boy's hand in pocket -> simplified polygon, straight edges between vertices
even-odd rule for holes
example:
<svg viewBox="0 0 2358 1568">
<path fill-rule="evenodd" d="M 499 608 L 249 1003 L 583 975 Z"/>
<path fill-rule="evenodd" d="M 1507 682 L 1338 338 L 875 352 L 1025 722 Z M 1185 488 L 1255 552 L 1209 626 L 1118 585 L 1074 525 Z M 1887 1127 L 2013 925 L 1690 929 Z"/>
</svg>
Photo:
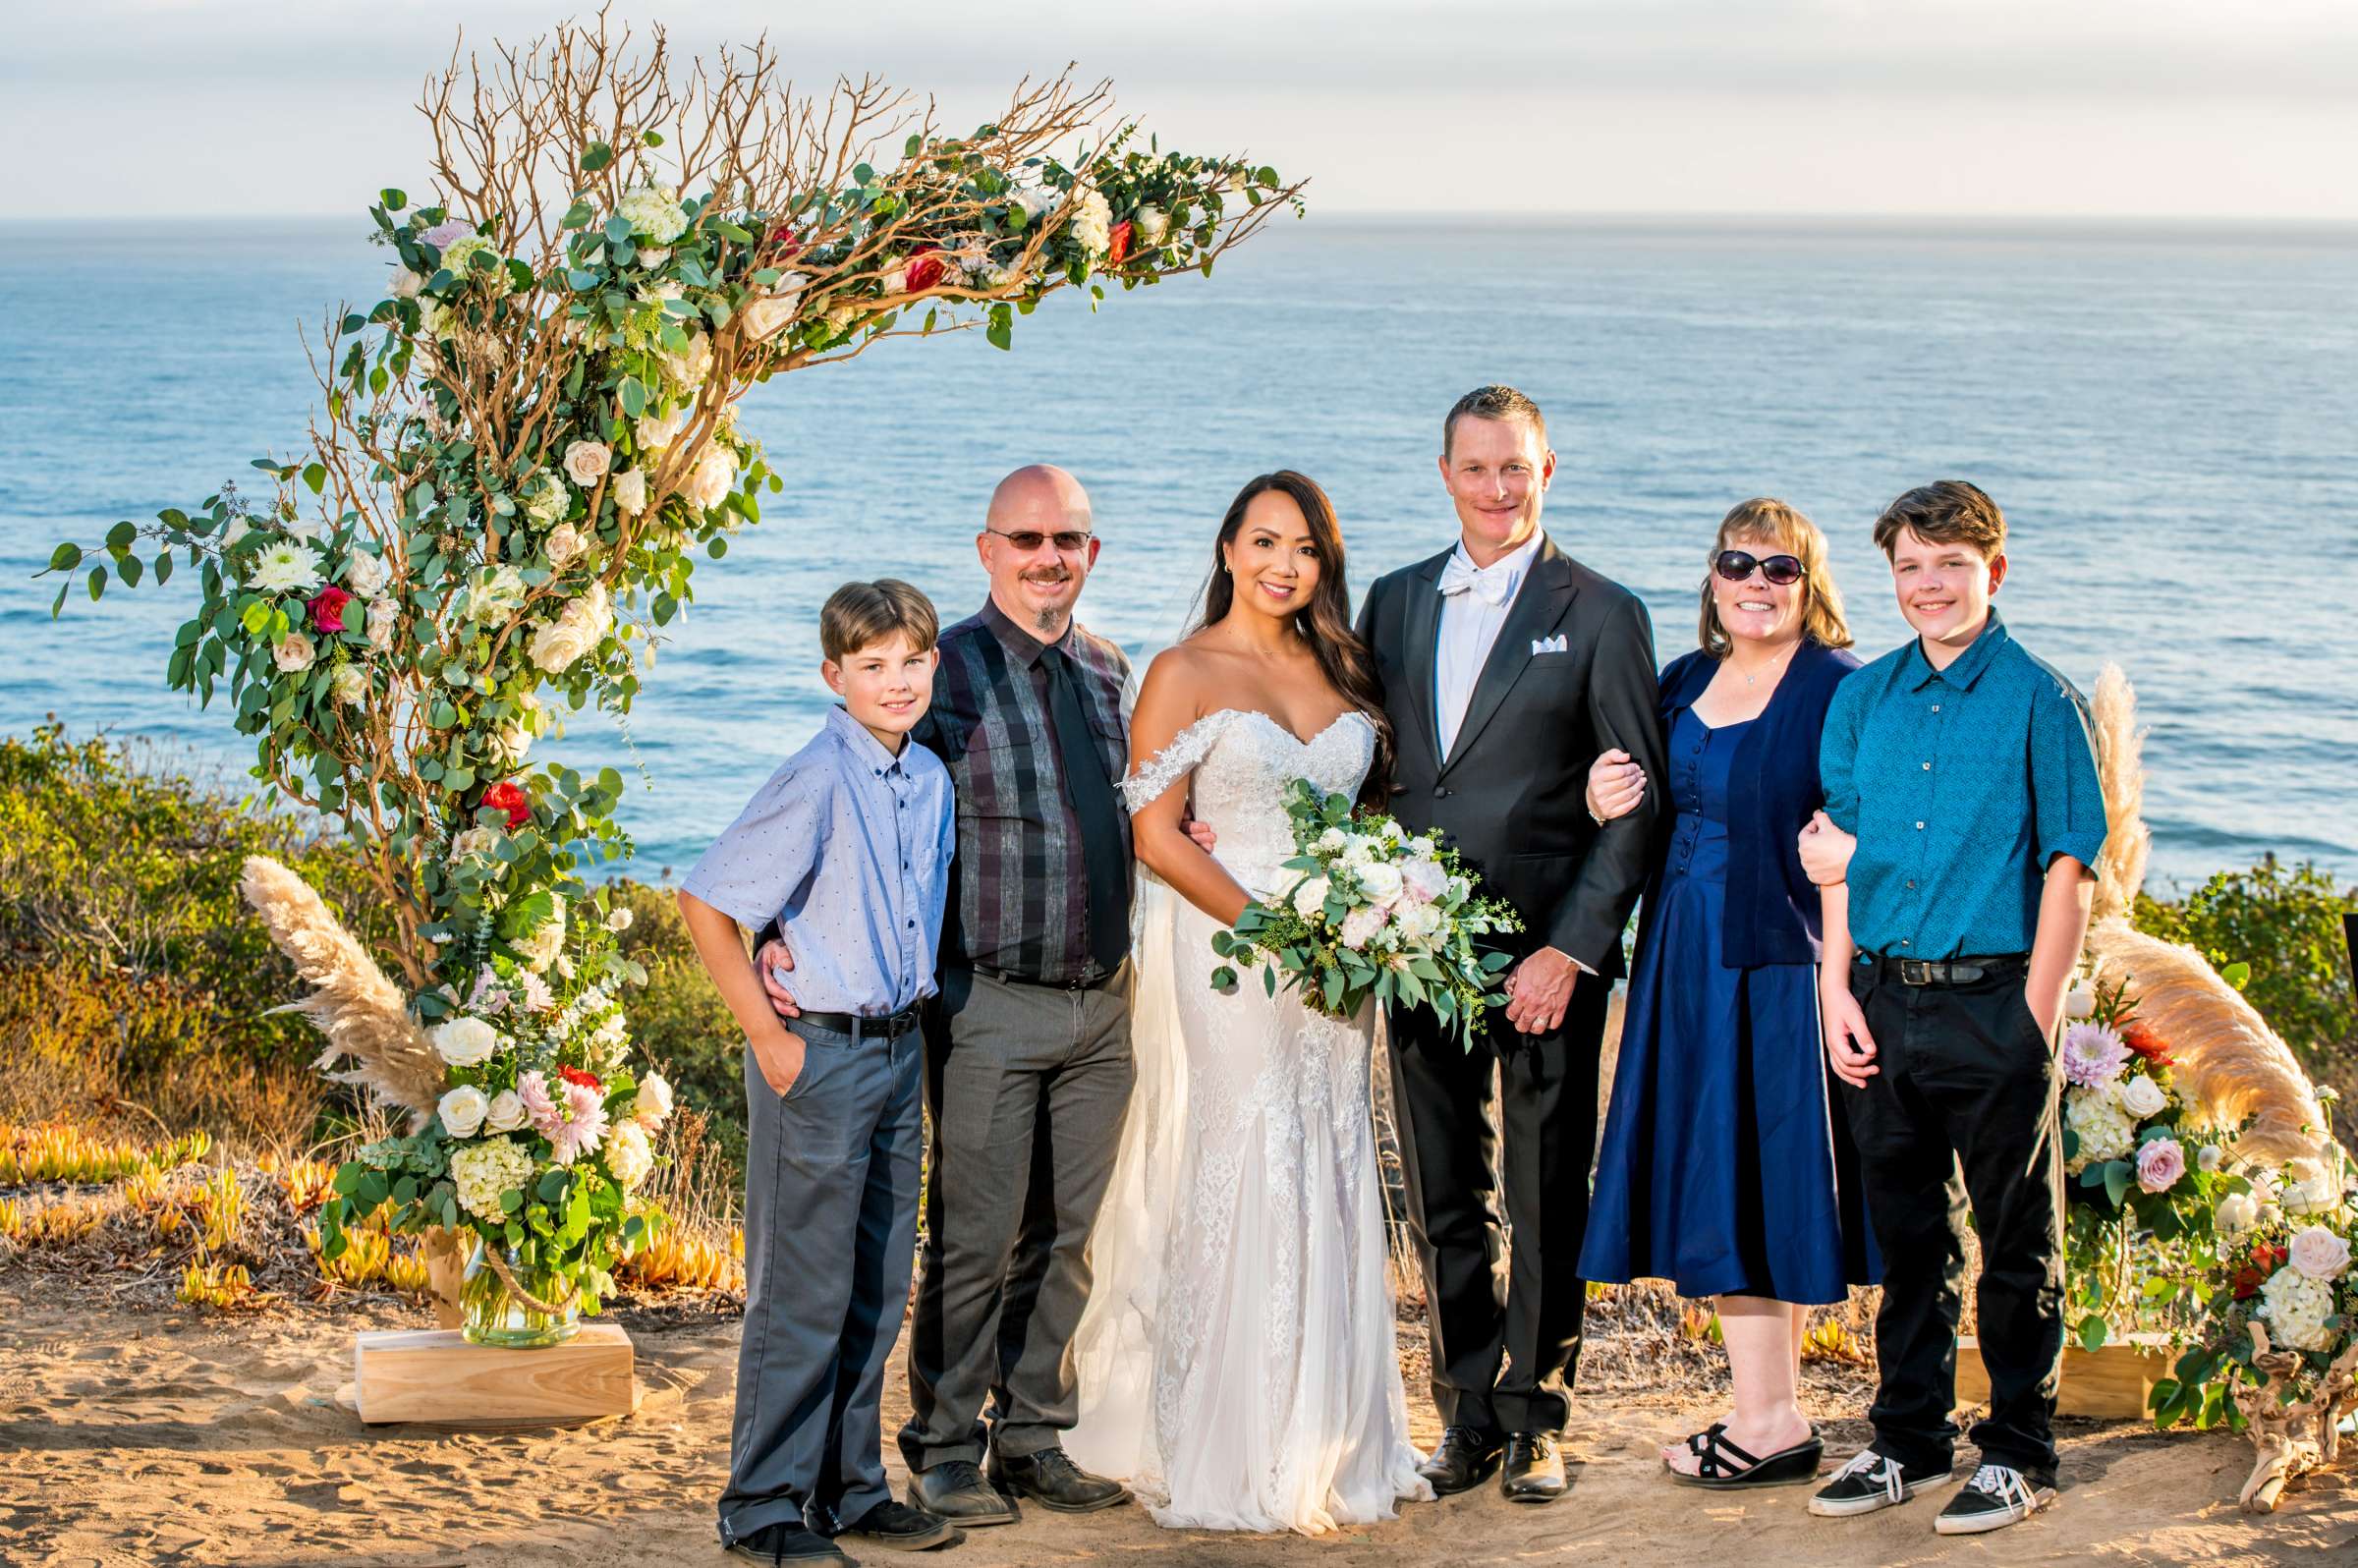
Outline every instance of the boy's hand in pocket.
<svg viewBox="0 0 2358 1568">
<path fill-rule="evenodd" d="M 802 1038 L 790 1032 L 781 1030 L 751 1042 L 758 1066 L 764 1081 L 775 1094 L 784 1097 L 799 1079 L 805 1067 L 806 1045 Z"/>
</svg>

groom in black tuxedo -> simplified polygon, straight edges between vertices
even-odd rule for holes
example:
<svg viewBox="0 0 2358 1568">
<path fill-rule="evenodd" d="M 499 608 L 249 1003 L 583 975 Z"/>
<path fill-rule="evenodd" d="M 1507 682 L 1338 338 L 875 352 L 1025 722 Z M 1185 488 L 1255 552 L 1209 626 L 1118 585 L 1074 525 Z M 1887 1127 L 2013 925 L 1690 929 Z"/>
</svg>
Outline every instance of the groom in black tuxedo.
<svg viewBox="0 0 2358 1568">
<path fill-rule="evenodd" d="M 1544 1503 L 1567 1489 L 1559 1447 L 1581 1336 L 1586 1286 L 1578 1274 L 1597 1127 L 1600 1048 L 1612 980 L 1623 973 L 1621 934 L 1645 880 L 1659 812 L 1652 793 L 1631 812 L 1600 827 L 1585 809 L 1586 772 L 1600 751 L 1620 747 L 1654 778 L 1665 778 L 1650 620 L 1636 596 L 1557 550 L 1539 523 L 1555 463 L 1539 407 L 1512 387 L 1484 386 L 1460 399 L 1447 416 L 1440 466 L 1462 529 L 1455 546 L 1372 585 L 1357 629 L 1375 654 L 1396 746 L 1391 810 L 1405 827 L 1437 832 L 1523 920 L 1503 1016 L 1488 1014 L 1487 1050 L 1464 1051 L 1427 1009 L 1389 1013 L 1390 1058 L 1409 1206 L 1428 1290 L 1433 1397 L 1447 1430 L 1422 1474 L 1442 1493 L 1471 1488 L 1499 1467 L 1509 1499 Z M 1502 1158 L 1489 1124 L 1497 1066 Z"/>
</svg>

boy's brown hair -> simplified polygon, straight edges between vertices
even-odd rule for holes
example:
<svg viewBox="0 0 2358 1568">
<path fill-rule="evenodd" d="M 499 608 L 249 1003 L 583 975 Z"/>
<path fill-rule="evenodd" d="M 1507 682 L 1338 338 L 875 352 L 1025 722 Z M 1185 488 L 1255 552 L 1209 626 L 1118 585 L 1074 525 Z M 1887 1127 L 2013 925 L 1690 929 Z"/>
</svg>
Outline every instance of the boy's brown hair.
<svg viewBox="0 0 2358 1568">
<path fill-rule="evenodd" d="M 1909 490 L 1890 503 L 1874 524 L 1874 542 L 1890 558 L 1894 553 L 1897 533 L 1905 528 L 1929 543 L 1963 543 L 1974 547 L 1987 562 L 2004 550 L 2007 525 L 1997 504 L 1977 486 L 1965 480 L 1939 480 Z"/>
<path fill-rule="evenodd" d="M 886 579 L 872 582 L 851 582 L 837 588 L 823 604 L 820 619 L 821 650 L 828 661 L 839 664 L 857 650 L 905 632 L 918 652 L 933 648 L 938 639 L 938 619 L 935 607 L 924 592 L 902 580 Z"/>
</svg>

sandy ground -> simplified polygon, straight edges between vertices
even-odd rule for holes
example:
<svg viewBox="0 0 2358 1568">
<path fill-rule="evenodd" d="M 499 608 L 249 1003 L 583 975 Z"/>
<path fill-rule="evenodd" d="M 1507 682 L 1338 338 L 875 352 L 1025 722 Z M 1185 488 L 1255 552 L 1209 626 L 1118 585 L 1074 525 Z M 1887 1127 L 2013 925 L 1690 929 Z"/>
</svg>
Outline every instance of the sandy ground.
<svg viewBox="0 0 2358 1568">
<path fill-rule="evenodd" d="M 357 1327 L 414 1325 L 417 1316 L 394 1310 L 236 1321 L 92 1308 L 21 1274 L 0 1282 L 0 1553 L 8 1563 L 117 1564 L 565 1565 L 569 1568 L 721 1563 L 711 1512 L 725 1458 L 737 1325 L 731 1320 L 642 1317 L 633 1323 L 645 1398 L 634 1416 L 566 1430 L 460 1434 L 420 1428 L 365 1428 L 338 1402 Z M 2329 1475 L 2298 1483 L 2275 1517 L 2246 1517 L 2232 1503 L 2249 1449 L 2228 1435 L 2162 1436 L 2129 1428 L 2077 1428 L 2067 1437 L 2061 1504 L 1998 1538 L 1947 1543 L 1931 1533 L 1937 1499 L 1841 1525 L 1806 1516 L 1804 1487 L 1730 1498 L 1671 1487 L 1658 1477 L 1655 1447 L 1699 1425 L 1708 1411 L 1617 1393 L 1587 1398 L 1568 1440 L 1576 1481 L 1570 1497 L 1545 1508 L 1508 1506 L 1491 1489 L 1411 1509 L 1397 1522 L 1312 1540 L 1161 1532 L 1134 1508 L 1073 1519 L 1030 1509 L 1017 1527 L 976 1533 L 964 1547 L 919 1560 L 975 1568 L 1022 1564 L 1519 1564 L 1538 1561 L 1871 1564 L 2089 1560 L 2131 1563 L 2358 1562 L 2358 1474 Z M 1837 1457 L 1865 1439 L 1864 1426 L 1823 1409 Z M 906 1409 L 898 1380 L 888 1393 L 888 1430 Z M 1420 1441 L 1433 1437 L 1431 1410 L 1416 1407 Z"/>
</svg>

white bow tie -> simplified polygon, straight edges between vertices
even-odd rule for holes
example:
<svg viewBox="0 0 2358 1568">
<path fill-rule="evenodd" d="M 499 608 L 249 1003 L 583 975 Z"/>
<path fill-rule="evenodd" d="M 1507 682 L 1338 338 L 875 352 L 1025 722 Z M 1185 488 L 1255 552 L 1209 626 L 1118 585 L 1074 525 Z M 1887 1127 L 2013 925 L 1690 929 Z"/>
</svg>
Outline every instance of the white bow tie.
<svg viewBox="0 0 2358 1568">
<path fill-rule="evenodd" d="M 1510 564 L 1502 560 L 1488 568 L 1476 569 L 1464 556 L 1453 554 L 1445 565 L 1438 584 L 1438 591 L 1446 597 L 1469 591 L 1495 608 L 1506 603 L 1511 587 Z"/>
</svg>

